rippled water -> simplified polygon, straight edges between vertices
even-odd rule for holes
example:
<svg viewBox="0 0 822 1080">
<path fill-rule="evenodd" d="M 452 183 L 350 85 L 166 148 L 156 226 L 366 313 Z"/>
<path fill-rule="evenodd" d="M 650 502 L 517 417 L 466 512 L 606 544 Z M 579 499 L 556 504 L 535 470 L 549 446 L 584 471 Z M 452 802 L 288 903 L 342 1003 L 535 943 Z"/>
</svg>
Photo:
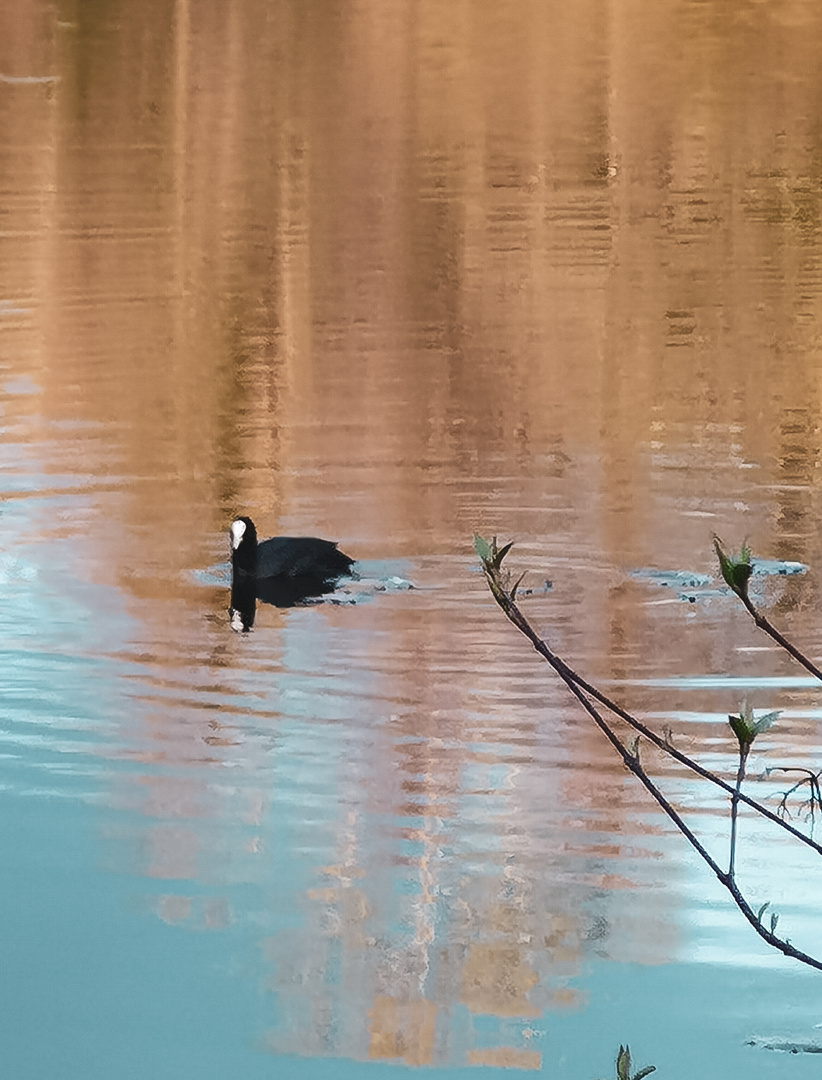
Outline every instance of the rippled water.
<svg viewBox="0 0 822 1080">
<path fill-rule="evenodd" d="M 509 561 L 527 573 L 523 608 L 565 660 L 703 763 L 731 777 L 736 767 L 726 716 L 743 701 L 783 712 L 750 761 L 754 778 L 768 765 L 818 766 L 818 687 L 763 637 L 714 577 L 713 532 L 770 560 L 751 591 L 812 657 L 822 655 L 819 597 L 820 341 L 819 8 L 805 0 L 733 8 L 712 2 L 455 5 L 300 3 L 81 5 L 65 10 L 25 0 L 0 34 L 0 771 L 1 829 L 0 1070 L 17 1080 L 256 1076 L 387 1076 L 424 1067 L 436 1078 L 513 1068 L 580 1080 L 610 1075 L 620 1042 L 664 1077 L 811 1077 L 817 1056 L 786 1049 L 822 1045 L 816 975 L 766 948 L 490 597 L 471 548 L 474 531 L 517 540 Z M 319 604 L 282 609 L 260 604 L 252 634 L 230 629 L 227 527 L 236 513 L 251 513 L 262 534 L 328 535 L 359 561 L 362 577 Z M 795 945 L 822 954 L 817 865 L 783 837 L 743 815 L 739 872 L 756 908 L 767 900 Z M 720 862 L 727 847 L 727 804 L 647 749 L 647 761 Z"/>
</svg>

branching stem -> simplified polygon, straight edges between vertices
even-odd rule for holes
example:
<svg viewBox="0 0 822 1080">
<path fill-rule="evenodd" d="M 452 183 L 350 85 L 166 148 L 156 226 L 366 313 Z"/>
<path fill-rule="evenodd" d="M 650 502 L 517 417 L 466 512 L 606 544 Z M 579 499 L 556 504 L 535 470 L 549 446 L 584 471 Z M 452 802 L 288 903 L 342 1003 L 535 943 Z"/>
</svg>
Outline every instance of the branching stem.
<svg viewBox="0 0 822 1080">
<path fill-rule="evenodd" d="M 778 951 L 822 972 L 822 961 L 800 950 L 774 933 L 775 919 L 770 930 L 763 925 L 760 916 L 753 910 L 736 883 L 734 868 L 738 803 L 743 802 L 821 854 L 822 847 L 741 791 L 747 753 L 741 751 L 736 783 L 733 787 L 673 747 L 579 676 L 558 657 L 535 631 L 517 606 L 512 591 L 508 590 L 500 567 L 507 548 L 500 552 L 494 542 L 491 546 L 485 545 L 488 555 L 479 551 L 490 592 L 506 616 L 550 665 L 602 732 L 628 768 L 637 778 L 730 894 L 739 910 L 760 937 Z M 698 775 L 722 788 L 732 796 L 731 839 L 728 872 L 723 871 L 669 801 L 647 774 L 640 762 L 638 750 L 630 750 L 595 706 L 595 700 L 663 751 Z M 745 603 L 758 624 L 783 645 L 784 638 L 750 604 Z M 788 651 L 822 680 L 822 674 L 799 651 L 789 646 Z"/>
<path fill-rule="evenodd" d="M 743 778 L 744 780 L 748 749 L 740 747 L 738 767 L 735 788 L 731 803 L 731 825 L 728 875 L 732 879 L 734 878 L 736 842 L 737 834 L 738 808 Z"/>
<path fill-rule="evenodd" d="M 735 590 L 741 601 L 753 619 L 756 625 L 767 634 L 818 680 L 822 681 L 822 671 L 812 661 L 777 630 L 766 616 L 760 613 L 754 605 L 745 591 L 739 591 Z"/>
</svg>

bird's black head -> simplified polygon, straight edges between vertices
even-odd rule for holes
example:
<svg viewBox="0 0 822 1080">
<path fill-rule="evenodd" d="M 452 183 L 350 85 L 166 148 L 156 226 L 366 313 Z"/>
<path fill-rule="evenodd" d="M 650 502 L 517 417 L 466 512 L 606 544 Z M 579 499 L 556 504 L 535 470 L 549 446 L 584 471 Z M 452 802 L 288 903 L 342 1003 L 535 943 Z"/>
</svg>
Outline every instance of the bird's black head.
<svg viewBox="0 0 822 1080">
<path fill-rule="evenodd" d="M 249 517 L 242 516 L 235 519 L 230 528 L 230 537 L 232 556 L 232 565 L 235 572 L 255 574 L 257 561 L 257 538 L 256 529 L 253 522 Z"/>
</svg>

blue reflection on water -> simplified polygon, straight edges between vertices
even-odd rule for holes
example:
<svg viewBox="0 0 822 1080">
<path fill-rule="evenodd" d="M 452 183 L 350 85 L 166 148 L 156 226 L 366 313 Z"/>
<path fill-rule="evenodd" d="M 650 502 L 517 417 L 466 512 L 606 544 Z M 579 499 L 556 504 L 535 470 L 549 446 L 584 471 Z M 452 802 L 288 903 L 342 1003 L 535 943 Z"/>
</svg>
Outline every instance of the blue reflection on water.
<svg viewBox="0 0 822 1080">
<path fill-rule="evenodd" d="M 355 641 L 348 630 L 321 622 L 314 611 L 291 612 L 275 665 L 264 630 L 226 686 L 196 690 L 201 671 L 181 668 L 157 683 L 136 652 L 137 625 L 125 614 L 119 590 L 89 582 L 77 571 L 77 539 L 36 542 L 40 516 L 66 499 L 15 501 L 5 512 L 7 547 L 0 553 L 3 721 L 0 730 L 0 853 L 7 887 L 0 891 L 0 1048 L 3 1066 L 15 1080 L 140 1078 L 311 1077 L 391 1077 L 416 1071 L 401 1064 L 368 1062 L 368 953 L 379 953 L 386 990 L 436 999 L 436 986 L 460 954 L 450 939 L 462 876 L 494 883 L 519 838 L 501 832 L 520 748 L 505 731 L 493 747 L 497 761 L 473 760 L 492 744 L 443 737 L 442 749 L 464 754 L 456 800 L 426 814 L 437 795 L 418 790 L 405 815 L 389 819 L 367 801 L 375 779 L 367 743 L 382 733 L 384 703 L 368 663 L 339 682 Z M 608 1075 L 612 1050 L 628 1039 L 638 1064 L 655 1063 L 661 1076 L 704 1075 L 782 1077 L 785 1056 L 744 1044 L 773 1030 L 806 1043 L 817 1021 L 811 977 L 777 961 L 746 936 L 745 978 L 732 963 L 635 965 L 594 959 L 557 984 L 574 991 L 573 1006 L 528 1017 L 496 1016 L 472 1010 L 452 996 L 441 1001 L 432 1029 L 436 1053 L 464 1064 L 425 1069 L 442 1080 L 465 1075 L 466 1047 L 478 1053 L 507 1046 L 554 1077 L 576 1080 Z M 153 760 L 130 727 L 186 696 L 209 701 L 223 721 L 242 718 L 242 734 L 220 759 Z M 185 794 L 196 808 L 189 817 L 148 813 L 133 795 L 153 785 Z M 699 935 L 719 934 L 717 953 L 727 957 L 728 937 L 743 933 L 723 899 L 703 905 Z M 151 837 L 162 845 L 193 842 L 197 857 L 188 873 L 172 862 L 152 869 Z M 589 874 L 593 866 L 568 852 L 558 878 Z M 792 1076 L 815 1076 L 812 1056 L 792 1057 Z M 260 809 L 252 822 L 238 809 L 256 798 Z M 483 1065 L 482 1077 L 509 1076 L 511 1071 Z M 416 741 L 397 731 L 395 745 L 412 748 Z M 767 966 L 757 975 L 752 964 L 761 952 Z M 355 927 L 362 944 L 344 939 Z"/>
</svg>

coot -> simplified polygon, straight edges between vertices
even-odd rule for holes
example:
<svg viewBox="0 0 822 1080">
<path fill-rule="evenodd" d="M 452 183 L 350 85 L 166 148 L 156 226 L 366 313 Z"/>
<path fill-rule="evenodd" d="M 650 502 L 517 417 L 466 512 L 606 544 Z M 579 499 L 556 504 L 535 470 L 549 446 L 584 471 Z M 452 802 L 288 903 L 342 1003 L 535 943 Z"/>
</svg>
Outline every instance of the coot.
<svg viewBox="0 0 822 1080">
<path fill-rule="evenodd" d="M 342 576 L 349 574 L 354 560 L 339 550 L 336 543 L 315 537 L 275 537 L 258 543 L 255 525 L 248 516 L 237 517 L 230 527 L 233 579 L 235 585 L 253 580 L 258 598 L 266 600 L 268 595 L 293 597 L 317 595 L 330 590 Z"/>
</svg>

